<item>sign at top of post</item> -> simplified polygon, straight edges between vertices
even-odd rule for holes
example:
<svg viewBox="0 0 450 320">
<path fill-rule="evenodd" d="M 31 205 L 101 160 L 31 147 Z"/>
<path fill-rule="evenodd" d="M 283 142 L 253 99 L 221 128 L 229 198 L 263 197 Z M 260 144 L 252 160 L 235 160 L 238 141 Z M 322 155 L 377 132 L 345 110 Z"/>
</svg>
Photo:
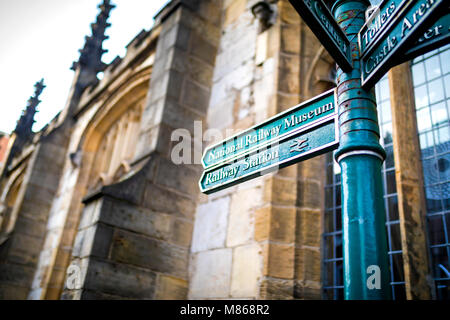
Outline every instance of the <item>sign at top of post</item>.
<svg viewBox="0 0 450 320">
<path fill-rule="evenodd" d="M 404 54 L 398 56 L 398 58 L 395 62 L 395 64 L 399 64 L 413 59 L 422 54 L 423 54 L 450 43 L 450 13 L 448 13 L 441 17 L 438 21 L 425 31 L 421 37 L 417 40 L 415 44 L 408 49 Z"/>
<path fill-rule="evenodd" d="M 381 35 L 386 27 L 392 22 L 400 10 L 408 1 L 406 0 L 384 0 L 378 7 L 371 15 L 358 34 L 358 38 L 360 50 L 360 55 L 362 56 L 374 46 L 378 39 L 380 39 Z"/>
<path fill-rule="evenodd" d="M 352 70 L 352 63 L 350 43 L 347 37 L 340 27 L 327 7 L 322 0 L 289 0 L 292 5 L 316 36 L 321 43 L 343 71 L 348 72 Z"/>
<path fill-rule="evenodd" d="M 448 5 L 448 0 L 405 0 L 404 3 L 399 3 L 399 8 L 395 15 L 391 11 L 390 22 L 382 26 L 378 34 L 374 35 L 372 40 L 366 45 L 360 61 L 361 70 L 362 88 L 369 89 L 374 86 L 395 63 L 398 59 L 398 55 L 403 55 L 408 50 L 414 47 L 415 43 L 421 35 L 441 17 L 445 15 L 446 11 L 444 10 Z M 364 46 L 367 32 L 362 28 L 359 39 Z M 391 0 L 382 4 L 380 14 L 383 12 L 383 5 L 394 4 L 395 0 Z M 390 6 L 388 6 L 384 14 L 389 13 Z M 384 21 L 381 17 L 380 21 Z"/>
</svg>

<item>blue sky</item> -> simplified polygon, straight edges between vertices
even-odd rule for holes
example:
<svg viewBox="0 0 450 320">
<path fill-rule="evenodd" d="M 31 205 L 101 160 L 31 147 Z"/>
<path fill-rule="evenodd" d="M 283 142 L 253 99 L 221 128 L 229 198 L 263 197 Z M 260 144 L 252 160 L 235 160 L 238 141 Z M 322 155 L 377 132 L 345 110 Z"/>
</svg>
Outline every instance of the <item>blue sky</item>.
<svg viewBox="0 0 450 320">
<path fill-rule="evenodd" d="M 1 0 L 0 5 L 0 38 L 2 44 L 0 50 L 0 92 L 1 96 L 0 131 L 11 133 L 28 99 L 34 93 L 34 83 L 44 78 L 46 87 L 40 97 L 42 101 L 38 108 L 39 112 L 35 118 L 36 122 L 33 128 L 37 132 L 64 107 L 74 73 L 70 69 L 72 62 L 77 60 L 79 56 L 78 50 L 83 47 L 85 36 L 91 33 L 90 24 L 94 22 L 99 11 L 97 7 L 101 0 L 23 0 L 5 1 Z M 111 0 L 117 7 L 111 11 L 109 22 L 113 25 L 105 33 L 111 37 L 104 42 L 104 48 L 109 50 L 103 57 L 103 62 L 110 63 L 117 55 L 124 56 L 125 47 L 136 34 L 143 29 L 149 30 L 153 24 L 153 16 L 169 1 L 165 0 Z"/>
</svg>

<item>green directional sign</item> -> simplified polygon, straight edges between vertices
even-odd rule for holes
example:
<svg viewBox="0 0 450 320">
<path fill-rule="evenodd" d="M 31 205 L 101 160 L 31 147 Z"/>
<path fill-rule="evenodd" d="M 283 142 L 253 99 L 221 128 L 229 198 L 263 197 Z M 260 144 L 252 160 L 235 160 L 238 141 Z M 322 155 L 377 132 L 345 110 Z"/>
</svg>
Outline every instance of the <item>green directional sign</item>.
<svg viewBox="0 0 450 320">
<path fill-rule="evenodd" d="M 243 155 L 213 168 L 205 170 L 199 182 L 200 190 L 204 193 L 209 194 L 262 175 L 273 172 L 279 169 L 300 161 L 325 153 L 338 147 L 339 142 L 338 137 L 337 115 L 334 113 L 314 123 L 314 126 L 310 126 L 303 129 L 294 131 L 280 139 L 251 152 Z"/>
<path fill-rule="evenodd" d="M 449 4 L 444 0 L 411 0 L 406 2 L 388 24 L 383 26 L 379 33 L 370 44 L 361 57 L 360 65 L 362 76 L 362 85 L 364 89 L 369 89 L 375 85 L 391 67 L 395 59 L 395 54 L 400 54 L 411 48 L 414 43 L 421 34 L 425 31 L 427 27 L 435 22 L 442 14 L 442 10 Z M 360 32 L 359 38 L 364 44 L 364 32 Z"/>
<path fill-rule="evenodd" d="M 425 31 L 412 47 L 403 54 L 399 55 L 399 60 L 395 63 L 399 64 L 413 59 L 422 54 L 423 54 L 450 43 L 450 14 L 448 13 L 443 16 L 433 25 Z"/>
<path fill-rule="evenodd" d="M 335 20 L 333 16 L 322 0 L 289 0 L 292 5 L 314 33 L 318 39 L 328 52 L 334 59 L 341 69 L 347 72 L 352 69 L 352 63 L 350 43 L 347 37 Z"/>
<path fill-rule="evenodd" d="M 206 169 L 216 166 L 247 153 L 280 139 L 294 131 L 306 128 L 326 117 L 336 113 L 336 93 L 334 88 L 312 99 L 291 108 L 255 126 L 225 140 L 206 149 L 202 158 L 202 164 Z"/>
<path fill-rule="evenodd" d="M 388 25 L 394 21 L 397 15 L 401 10 L 409 1 L 405 0 L 384 0 L 378 7 L 371 15 L 361 29 L 358 34 L 358 40 L 360 51 L 360 55 L 363 55 L 375 45 L 380 38 L 383 32 Z"/>
</svg>

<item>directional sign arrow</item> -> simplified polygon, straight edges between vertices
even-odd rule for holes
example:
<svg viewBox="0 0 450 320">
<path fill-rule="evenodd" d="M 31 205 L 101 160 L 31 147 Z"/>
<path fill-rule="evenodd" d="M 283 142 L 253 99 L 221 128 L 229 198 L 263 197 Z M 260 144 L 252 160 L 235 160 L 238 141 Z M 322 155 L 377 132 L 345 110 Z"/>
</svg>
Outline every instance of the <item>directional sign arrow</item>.
<svg viewBox="0 0 450 320">
<path fill-rule="evenodd" d="M 202 163 L 204 167 L 208 169 L 252 151 L 256 149 L 260 148 L 264 145 L 280 139 L 294 131 L 308 127 L 325 117 L 336 113 L 336 93 L 334 88 L 305 102 L 291 108 L 267 120 L 221 142 L 207 148 L 206 149 L 202 158 Z"/>
<path fill-rule="evenodd" d="M 199 184 L 200 190 L 204 193 L 209 194 L 262 175 L 273 172 L 277 170 L 300 161 L 325 153 L 337 148 L 339 143 L 339 138 L 337 120 L 337 114 L 332 114 L 315 123 L 315 125 L 302 130 L 297 130 L 270 144 L 264 146 L 259 149 L 241 156 L 230 161 L 206 170 L 201 177 Z"/>
<path fill-rule="evenodd" d="M 347 72 L 352 71 L 352 63 L 350 43 L 347 37 L 335 20 L 333 16 L 322 0 L 289 0 L 289 1 L 316 36 L 321 43 L 334 59 L 341 69 Z"/>
<path fill-rule="evenodd" d="M 423 34 L 427 27 L 435 22 L 442 16 L 442 9 L 449 4 L 446 0 L 410 0 L 400 5 L 401 7 L 387 25 L 382 26 L 379 33 L 364 51 L 360 61 L 360 65 L 362 76 L 362 84 L 363 88 L 368 89 L 372 88 L 384 75 L 392 66 L 396 60 L 395 55 L 401 54 L 411 48 L 418 37 Z M 360 47 L 364 45 L 364 27 L 359 34 Z M 382 14 L 382 10 L 377 14 Z"/>
</svg>

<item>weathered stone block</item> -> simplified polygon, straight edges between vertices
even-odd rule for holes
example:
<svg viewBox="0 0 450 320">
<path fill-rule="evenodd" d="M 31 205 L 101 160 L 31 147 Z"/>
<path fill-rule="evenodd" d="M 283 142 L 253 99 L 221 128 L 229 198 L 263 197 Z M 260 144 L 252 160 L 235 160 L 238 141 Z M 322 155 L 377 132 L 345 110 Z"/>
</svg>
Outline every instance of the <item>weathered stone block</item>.
<svg viewBox="0 0 450 320">
<path fill-rule="evenodd" d="M 262 197 L 262 191 L 259 187 L 254 189 L 246 189 L 234 194 L 231 199 L 230 214 L 227 238 L 227 246 L 232 246 L 241 245 L 249 242 L 254 237 L 254 210 L 256 207 L 261 205 Z"/>
<path fill-rule="evenodd" d="M 190 246 L 193 233 L 193 225 L 191 221 L 187 221 L 183 219 L 175 219 L 173 223 L 173 229 L 171 234 L 171 238 L 170 242 L 181 246 L 188 247 Z"/>
<path fill-rule="evenodd" d="M 179 104 L 179 103 L 170 98 L 167 98 L 164 107 L 164 112 L 163 116 L 162 121 L 169 126 L 178 129 L 187 129 L 192 135 L 194 132 L 194 121 L 202 121 L 203 117 L 200 113 L 199 107 L 197 106 L 193 109 L 183 103 L 184 104 Z"/>
<path fill-rule="evenodd" d="M 72 298 L 72 300 L 133 300 L 126 297 L 115 295 L 105 293 L 96 291 L 88 290 L 87 291 L 86 289 L 81 291 L 79 298 L 75 299 Z"/>
<path fill-rule="evenodd" d="M 164 110 L 166 103 L 166 97 L 161 97 L 155 101 L 147 106 L 143 112 L 141 120 L 141 130 L 148 130 L 150 129 L 161 122 Z"/>
<path fill-rule="evenodd" d="M 55 261 L 55 265 L 53 265 L 57 268 L 66 268 L 69 263 L 71 256 L 72 251 L 70 247 L 70 249 L 64 248 L 58 248 L 57 251 Z"/>
<path fill-rule="evenodd" d="M 82 257 L 82 255 L 84 255 L 89 254 L 93 239 L 95 230 L 95 226 L 92 226 L 86 229 L 80 230 L 79 230 L 76 236 L 74 243 L 73 251 L 72 253 L 74 257 Z M 91 231 L 90 232 L 88 236 L 87 235 L 87 230 Z M 82 248 L 85 247 L 86 249 Z"/>
<path fill-rule="evenodd" d="M 17 233 L 12 234 L 11 244 L 7 260 L 10 262 L 17 263 L 23 265 L 34 266 L 37 262 L 39 257 L 39 253 L 43 245 L 43 239 L 23 234 Z"/>
<path fill-rule="evenodd" d="M 294 245 L 289 245 L 270 243 L 263 244 L 264 264 L 264 275 L 271 277 L 287 279 L 292 279 L 294 275 Z"/>
<path fill-rule="evenodd" d="M 187 299 L 188 289 L 188 283 L 185 279 L 180 279 L 159 274 L 158 276 L 156 288 L 155 299 L 158 300 L 183 300 Z"/>
<path fill-rule="evenodd" d="M 299 163 L 298 168 L 299 168 L 300 178 L 304 180 L 311 180 L 320 182 L 324 181 L 325 177 L 325 173 L 323 169 L 326 164 L 325 158 L 325 154 L 317 157 L 307 160 L 303 162 Z"/>
<path fill-rule="evenodd" d="M 33 279 L 34 271 L 33 266 L 29 266 L 21 265 L 14 263 L 2 263 L 0 266 L 0 284 L 7 285 L 13 287 L 17 287 L 30 288 Z"/>
<path fill-rule="evenodd" d="M 195 202 L 191 199 L 179 194 L 157 186 L 153 185 L 147 185 L 144 202 L 144 207 L 148 208 L 155 211 L 164 212 L 170 214 L 177 214 L 182 215 L 188 218 L 192 218 L 195 211 Z"/>
<path fill-rule="evenodd" d="M 275 177 L 267 180 L 264 186 L 264 200 L 271 203 L 281 205 L 292 205 L 296 203 L 297 197 L 297 184 L 295 180 L 285 178 Z"/>
<path fill-rule="evenodd" d="M 275 300 L 282 300 L 293 299 L 294 289 L 294 284 L 292 280 L 287 280 L 273 279 L 267 278 L 262 281 L 260 291 L 260 299 Z"/>
<path fill-rule="evenodd" d="M 105 198 L 101 198 L 94 201 L 87 203 L 83 209 L 79 225 L 79 229 L 83 229 L 94 224 L 98 222 L 100 215 L 103 203 L 105 202 L 103 202 Z"/>
<path fill-rule="evenodd" d="M 232 97 L 223 94 L 225 100 L 219 101 L 217 105 L 212 105 L 212 99 L 210 105 L 207 116 L 207 124 L 209 129 L 219 129 L 228 128 L 232 126 L 234 120 L 232 111 L 233 101 Z M 220 133 L 220 137 L 223 139 L 224 137 Z M 213 92 L 212 97 L 215 96 Z M 207 142 L 206 145 L 210 145 Z M 213 89 L 217 87 L 213 87 Z"/>
<path fill-rule="evenodd" d="M 16 222 L 14 231 L 17 233 L 23 234 L 34 237 L 43 238 L 45 234 L 46 228 L 46 224 L 42 221 L 37 221 L 30 219 L 30 218 L 19 215 Z"/>
<path fill-rule="evenodd" d="M 160 272 L 168 273 L 185 279 L 187 276 L 188 250 L 177 246 L 121 230 L 117 230 L 114 236 L 111 251 L 111 259 L 118 262 L 130 264 Z"/>
<path fill-rule="evenodd" d="M 257 241 L 261 241 L 268 240 L 270 235 L 271 207 L 264 207 L 255 211 L 255 240 Z"/>
<path fill-rule="evenodd" d="M 198 205 L 195 221 L 192 245 L 191 250 L 193 252 L 197 252 L 212 249 L 225 247 L 225 243 L 228 217 L 230 199 L 228 196 L 208 203 Z"/>
<path fill-rule="evenodd" d="M 225 27 L 230 24 L 236 21 L 242 14 L 245 10 L 246 8 L 246 4 L 247 0 L 236 0 L 232 2 L 231 2 L 229 6 L 225 8 L 225 14 L 223 26 Z"/>
<path fill-rule="evenodd" d="M 287 24 L 283 24 L 282 26 L 281 24 L 281 50 L 286 53 L 298 54 L 300 51 L 300 25 Z"/>
<path fill-rule="evenodd" d="M 0 300 L 26 300 L 27 298 L 28 293 L 29 289 L 28 288 L 11 285 L 5 284 L 0 284 Z"/>
<path fill-rule="evenodd" d="M 209 21 L 211 24 L 215 25 L 219 25 L 221 17 L 222 9 L 221 3 L 216 1 L 210 1 L 206 2 L 201 0 L 198 4 L 197 14 L 204 19 Z"/>
<path fill-rule="evenodd" d="M 320 300 L 322 297 L 322 293 L 321 286 L 320 282 L 310 282 L 306 283 L 301 281 L 295 281 L 294 284 L 294 297 L 295 299 L 316 300 Z"/>
<path fill-rule="evenodd" d="M 277 207 L 272 206 L 270 207 L 265 207 L 257 210 L 255 214 L 256 223 L 255 224 L 255 240 L 259 241 L 268 240 L 290 243 L 295 240 L 295 232 L 296 210 L 295 208 Z"/>
<path fill-rule="evenodd" d="M 139 299 L 152 299 L 154 292 L 156 275 L 153 272 L 145 270 L 128 265 L 105 262 L 93 259 L 90 259 L 83 288 L 97 292 L 107 294 L 122 296 Z"/>
<path fill-rule="evenodd" d="M 54 193 L 50 190 L 30 184 L 29 184 L 21 206 L 21 215 L 28 217 L 37 221 L 47 221 Z"/>
<path fill-rule="evenodd" d="M 217 54 L 213 80 L 215 82 L 245 63 L 251 63 L 254 69 L 254 63 L 253 58 L 256 52 L 256 28 L 238 28 L 225 33 L 222 38 L 221 41 L 219 54 Z M 234 79 L 234 81 L 239 80 L 240 79 Z"/>
<path fill-rule="evenodd" d="M 191 35 L 191 39 L 189 48 L 189 52 L 194 56 L 204 61 L 209 65 L 213 66 L 215 61 L 217 48 L 211 43 L 203 36 L 204 32 L 202 33 L 193 32 Z"/>
<path fill-rule="evenodd" d="M 284 23 L 291 24 L 299 24 L 300 22 L 300 17 L 298 13 L 294 10 L 291 4 L 287 1 L 283 0 L 284 1 L 279 1 L 278 5 L 280 17 L 282 22 Z"/>
<path fill-rule="evenodd" d="M 143 129 L 140 133 L 138 141 L 136 147 L 134 159 L 136 160 L 148 155 L 151 151 L 162 151 L 157 148 L 162 147 L 158 142 L 159 126 L 156 126 L 148 129 Z M 166 148 L 162 152 L 167 155 L 170 149 Z"/>
<path fill-rule="evenodd" d="M 189 196 L 194 197 L 198 194 L 198 181 L 200 176 L 197 172 L 193 170 L 187 165 L 175 165 L 172 161 L 161 158 L 159 162 L 158 168 L 156 176 L 156 183 L 162 186 L 176 190 Z"/>
<path fill-rule="evenodd" d="M 157 239 L 161 239 L 165 240 L 169 238 L 172 226 L 172 221 L 173 219 L 171 215 L 158 213 L 143 209 L 118 201 L 108 200 L 103 206 L 101 214 L 100 221 L 124 229 L 140 233 Z"/>
<path fill-rule="evenodd" d="M 183 88 L 183 92 L 181 96 L 181 100 L 182 104 L 187 106 L 197 111 L 202 115 L 206 115 L 207 108 L 209 103 L 210 91 L 205 88 L 200 86 L 189 80 L 185 80 Z"/>
<path fill-rule="evenodd" d="M 187 61 L 185 62 L 187 75 L 194 80 L 202 85 L 209 87 L 211 85 L 213 73 L 213 68 L 199 59 L 192 56 L 189 56 Z"/>
<path fill-rule="evenodd" d="M 81 299 L 82 291 L 83 290 L 64 290 L 61 296 L 61 300 L 79 300 Z"/>
<path fill-rule="evenodd" d="M 162 49 L 164 53 L 169 50 L 174 46 L 182 50 L 187 50 L 190 36 L 191 33 L 189 28 L 186 25 L 178 24 L 173 26 L 168 30 L 163 30 L 158 41 L 162 41 L 162 46 L 157 48 L 158 50 Z"/>
<path fill-rule="evenodd" d="M 110 227 L 100 223 L 95 225 L 91 226 L 86 229 L 79 231 L 76 237 L 73 251 L 73 255 L 77 257 L 82 257 L 93 256 L 102 258 L 106 258 L 108 256 L 109 248 L 111 244 L 114 229 Z"/>
<path fill-rule="evenodd" d="M 145 190 L 144 187 L 146 183 L 146 179 L 145 174 L 141 174 L 141 172 L 137 172 L 132 176 L 126 179 L 110 185 L 108 185 L 102 188 L 102 192 L 104 195 L 111 196 L 118 199 L 124 200 L 133 204 L 140 205 L 142 202 Z"/>
<path fill-rule="evenodd" d="M 281 112 L 281 110 L 286 110 L 300 103 L 300 96 L 297 94 L 288 94 L 280 93 L 280 91 L 277 95 L 278 104 Z M 283 169 L 284 170 L 291 167 L 293 166 L 290 166 Z"/>
<path fill-rule="evenodd" d="M 219 249 L 210 251 L 202 252 L 195 254 L 191 263 L 193 275 L 190 282 L 189 297 L 191 299 L 220 298 L 224 298 L 229 297 L 230 291 L 231 264 L 232 260 L 232 249 Z"/>
<path fill-rule="evenodd" d="M 185 25 L 190 27 L 192 31 L 202 36 L 206 41 L 215 46 L 217 46 L 220 39 L 221 31 L 220 24 L 215 24 L 208 21 L 210 19 L 203 19 L 199 17 L 198 12 L 194 12 L 189 10 L 182 10 L 181 17 L 180 21 Z M 221 15 L 222 12 L 218 13 Z"/>
<path fill-rule="evenodd" d="M 300 91 L 300 77 L 299 73 L 300 67 L 300 59 L 296 56 L 292 56 L 282 55 L 281 54 L 279 64 L 280 62 L 279 69 L 280 74 L 278 86 L 280 91 L 284 93 L 294 94 L 298 94 Z"/>
<path fill-rule="evenodd" d="M 231 285 L 231 296 L 234 298 L 257 298 L 258 292 L 258 284 L 262 274 L 262 253 L 258 244 L 238 247 L 233 250 L 233 261 Z"/>
<path fill-rule="evenodd" d="M 34 184 L 44 186 L 48 189 L 52 191 L 56 191 L 59 185 L 60 178 L 59 171 L 57 172 L 53 172 L 48 169 L 49 170 L 43 171 L 33 170 L 29 181 Z"/>
<path fill-rule="evenodd" d="M 307 281 L 311 281 L 320 283 L 321 275 L 321 259 L 320 248 L 302 247 L 304 248 L 295 248 L 295 278 L 299 280 Z"/>
<path fill-rule="evenodd" d="M 322 232 L 321 225 L 322 214 L 320 210 L 298 209 L 297 212 L 297 224 L 298 236 L 297 241 L 299 244 L 304 245 L 315 247 L 320 247 L 321 235 Z"/>
</svg>

